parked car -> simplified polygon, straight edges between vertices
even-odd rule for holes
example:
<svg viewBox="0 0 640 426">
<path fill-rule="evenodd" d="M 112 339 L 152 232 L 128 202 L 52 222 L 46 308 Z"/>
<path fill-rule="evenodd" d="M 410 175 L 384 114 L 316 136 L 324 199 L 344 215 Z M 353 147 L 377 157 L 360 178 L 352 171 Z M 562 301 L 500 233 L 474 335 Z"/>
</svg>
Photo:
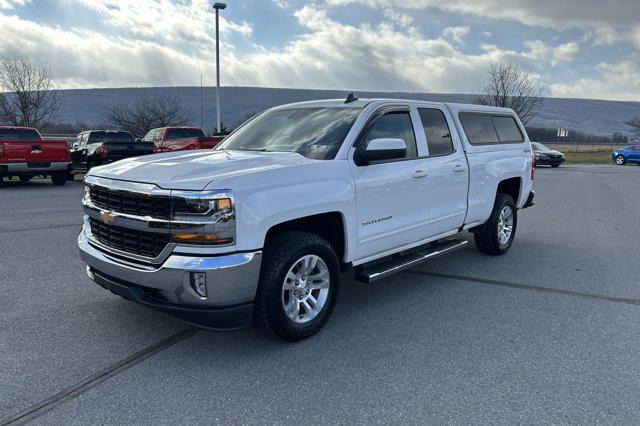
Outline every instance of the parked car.
<svg viewBox="0 0 640 426">
<path fill-rule="evenodd" d="M 71 161 L 68 143 L 64 140 L 44 140 L 35 128 L 0 126 L 0 184 L 5 177 L 10 178 L 16 175 L 22 182 L 26 182 L 36 176 L 50 177 L 54 185 L 64 185 L 71 170 Z"/>
<path fill-rule="evenodd" d="M 562 152 L 555 150 L 549 148 L 541 143 L 537 142 L 531 142 L 531 145 L 534 155 L 535 166 L 544 165 L 549 165 L 552 167 L 557 168 L 566 161 L 565 156 Z"/>
<path fill-rule="evenodd" d="M 234 329 L 248 326 L 253 318 L 283 340 L 297 341 L 315 334 L 329 319 L 339 293 L 341 271 L 354 270 L 357 281 L 372 282 L 429 259 L 464 247 L 468 241 L 455 236 L 465 230 L 473 232 L 476 246 L 483 254 L 498 255 L 508 252 L 515 237 L 519 210 L 533 205 L 533 154 L 524 128 L 513 110 L 485 106 L 394 100 L 356 100 L 351 96 L 346 102 L 334 100 L 291 104 L 267 110 L 231 134 L 214 151 L 166 153 L 91 169 L 85 180 L 84 225 L 77 241 L 90 278 L 104 288 L 143 305 L 173 314 L 197 325 L 217 329 Z"/>
<path fill-rule="evenodd" d="M 71 152 L 74 172 L 79 173 L 85 172 L 93 167 L 110 163 L 127 158 L 150 154 L 154 153 L 154 147 L 153 143 L 136 142 L 130 132 L 111 130 L 91 130 L 80 133 L 72 143 Z"/>
<path fill-rule="evenodd" d="M 627 163 L 634 163 L 640 165 L 640 145 L 632 145 L 624 148 L 613 151 L 611 157 L 617 165 L 624 165 Z"/>
<path fill-rule="evenodd" d="M 209 137 L 205 137 L 203 129 L 195 127 L 165 127 L 151 130 L 144 136 L 143 141 L 154 143 L 156 152 L 164 152 L 179 151 L 201 149 L 213 149 L 224 139 L 225 135 Z"/>
</svg>

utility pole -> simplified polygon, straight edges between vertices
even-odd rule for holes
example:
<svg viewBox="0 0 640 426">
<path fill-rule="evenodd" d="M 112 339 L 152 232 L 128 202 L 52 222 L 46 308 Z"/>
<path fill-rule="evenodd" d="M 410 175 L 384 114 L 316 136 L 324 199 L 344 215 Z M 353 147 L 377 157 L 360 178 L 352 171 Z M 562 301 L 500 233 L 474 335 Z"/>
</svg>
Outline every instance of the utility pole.
<svg viewBox="0 0 640 426">
<path fill-rule="evenodd" d="M 216 127 L 217 133 L 221 133 L 220 99 L 219 95 L 220 85 L 220 73 L 219 50 L 219 11 L 226 9 L 227 5 L 224 3 L 217 2 L 212 5 L 215 10 L 215 24 L 216 56 L 216 117 Z"/>
</svg>

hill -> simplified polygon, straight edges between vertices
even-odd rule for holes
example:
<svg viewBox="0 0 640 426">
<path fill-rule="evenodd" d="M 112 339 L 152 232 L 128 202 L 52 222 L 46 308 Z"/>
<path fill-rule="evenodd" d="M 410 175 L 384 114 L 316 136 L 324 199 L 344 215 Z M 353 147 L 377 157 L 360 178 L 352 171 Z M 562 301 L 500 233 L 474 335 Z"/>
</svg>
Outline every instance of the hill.
<svg viewBox="0 0 640 426">
<path fill-rule="evenodd" d="M 203 90 L 204 113 L 201 121 L 200 112 L 200 87 L 170 87 L 166 88 L 127 88 L 62 90 L 61 94 L 64 107 L 59 121 L 69 123 L 81 121 L 91 125 L 99 125 L 104 122 L 104 109 L 118 102 L 129 104 L 140 98 L 162 93 L 178 97 L 186 108 L 192 112 L 192 125 L 198 125 L 202 122 L 205 129 L 209 130 L 215 126 L 215 88 L 207 87 Z M 535 118 L 529 122 L 527 126 L 538 127 L 562 128 L 600 135 L 609 135 L 615 132 L 629 132 L 630 128 L 624 124 L 625 120 L 640 116 L 640 102 L 629 102 L 583 99 L 547 98 Z M 346 97 L 347 92 L 332 90 L 287 89 L 244 87 L 222 87 L 221 92 L 222 121 L 228 126 L 233 126 L 243 120 L 247 114 L 258 112 L 276 105 L 306 100 Z M 471 96 L 462 94 L 374 92 L 357 92 L 356 96 L 363 97 L 402 98 L 448 102 L 470 102 Z"/>
</svg>

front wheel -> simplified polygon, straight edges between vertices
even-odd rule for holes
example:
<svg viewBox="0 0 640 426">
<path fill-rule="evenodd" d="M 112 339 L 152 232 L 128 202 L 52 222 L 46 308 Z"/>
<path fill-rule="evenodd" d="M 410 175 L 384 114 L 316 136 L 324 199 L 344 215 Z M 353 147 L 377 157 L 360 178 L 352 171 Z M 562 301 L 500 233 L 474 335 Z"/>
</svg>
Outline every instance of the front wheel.
<svg viewBox="0 0 640 426">
<path fill-rule="evenodd" d="M 65 174 L 53 174 L 55 175 L 51 175 L 51 179 L 54 185 L 57 186 L 61 186 L 66 184 L 67 180 L 67 175 Z"/>
<path fill-rule="evenodd" d="M 625 165 L 626 161 L 623 155 L 618 155 L 615 160 L 616 164 L 621 166 L 624 165 Z"/>
<path fill-rule="evenodd" d="M 507 252 L 512 244 L 515 235 L 517 224 L 517 209 L 514 201 L 509 195 L 500 193 L 496 197 L 494 208 L 488 221 L 474 232 L 474 240 L 477 248 L 483 253 L 493 255 L 501 255 Z"/>
<path fill-rule="evenodd" d="M 292 342 L 301 340 L 311 336 L 318 332 L 330 318 L 336 301 L 339 287 L 339 261 L 334 249 L 325 239 L 314 234 L 302 232 L 288 232 L 272 238 L 266 245 L 256 302 L 256 319 L 270 332 L 281 339 Z"/>
<path fill-rule="evenodd" d="M 557 168 L 561 165 L 559 164 L 552 164 L 551 167 L 553 168 Z"/>
</svg>

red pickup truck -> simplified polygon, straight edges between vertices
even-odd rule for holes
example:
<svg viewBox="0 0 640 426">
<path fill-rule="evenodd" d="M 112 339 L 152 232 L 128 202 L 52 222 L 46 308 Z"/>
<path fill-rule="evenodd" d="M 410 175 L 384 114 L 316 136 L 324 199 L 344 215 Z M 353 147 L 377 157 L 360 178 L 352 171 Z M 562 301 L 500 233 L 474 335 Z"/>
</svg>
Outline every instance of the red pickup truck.
<svg viewBox="0 0 640 426">
<path fill-rule="evenodd" d="M 150 130 L 143 139 L 144 142 L 153 142 L 155 147 L 155 152 L 163 152 L 178 151 L 200 149 L 213 149 L 221 142 L 225 135 L 210 137 L 205 137 L 204 133 L 201 128 L 193 127 L 166 127 Z"/>
<path fill-rule="evenodd" d="M 54 185 L 65 185 L 71 170 L 71 159 L 69 146 L 66 140 L 44 140 L 36 129 L 23 127 L 16 127 L 0 126 L 0 184 L 5 177 L 17 176 L 21 181 L 26 182 L 36 176 L 50 177 Z"/>
</svg>

